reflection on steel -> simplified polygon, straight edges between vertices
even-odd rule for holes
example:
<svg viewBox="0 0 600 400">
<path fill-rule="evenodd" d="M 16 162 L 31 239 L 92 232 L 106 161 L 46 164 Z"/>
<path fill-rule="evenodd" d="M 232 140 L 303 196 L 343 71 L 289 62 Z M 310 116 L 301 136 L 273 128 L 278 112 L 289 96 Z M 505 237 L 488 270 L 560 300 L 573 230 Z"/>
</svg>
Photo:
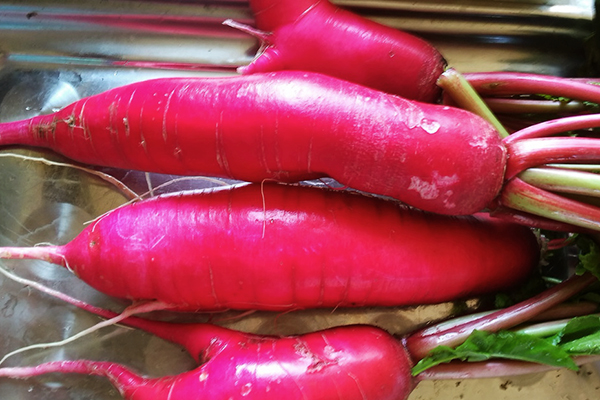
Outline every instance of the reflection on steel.
<svg viewBox="0 0 600 400">
<path fill-rule="evenodd" d="M 1 2 L 0 7 L 0 48 L 14 64 L 41 65 L 121 66 L 151 68 L 232 69 L 250 61 L 256 49 L 255 39 L 222 24 L 223 19 L 230 18 L 246 23 L 253 22 L 246 1 L 141 1 L 99 2 L 91 0 L 73 1 L 52 1 Z M 505 69 L 513 69 L 572 76 L 583 63 L 583 42 L 590 34 L 593 15 L 593 1 L 450 1 L 386 1 L 344 0 L 336 3 L 379 22 L 416 33 L 435 43 L 452 65 L 463 72 Z"/>
</svg>

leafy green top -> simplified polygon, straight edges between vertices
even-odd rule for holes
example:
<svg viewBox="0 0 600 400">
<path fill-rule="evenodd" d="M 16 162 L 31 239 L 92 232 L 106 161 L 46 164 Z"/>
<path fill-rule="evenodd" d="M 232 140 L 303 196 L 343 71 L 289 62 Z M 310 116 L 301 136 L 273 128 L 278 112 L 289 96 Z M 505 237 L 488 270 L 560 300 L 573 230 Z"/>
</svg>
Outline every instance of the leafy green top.
<svg viewBox="0 0 600 400">
<path fill-rule="evenodd" d="M 600 315 L 588 315 L 581 317 L 576 317 L 567 322 L 557 320 L 555 330 L 549 329 L 542 330 L 538 333 L 525 333 L 518 331 L 503 331 L 492 333 L 476 330 L 460 345 L 455 348 L 440 346 L 434 349 L 414 366 L 412 370 L 413 375 L 417 375 L 425 370 L 440 364 L 455 360 L 475 362 L 495 358 L 527 361 L 575 370 L 579 369 L 571 357 L 582 355 L 595 355 L 600 354 Z M 600 249 L 595 241 L 585 236 L 578 236 L 577 245 L 580 250 L 579 263 L 575 270 L 578 275 L 588 271 L 600 279 Z"/>
</svg>

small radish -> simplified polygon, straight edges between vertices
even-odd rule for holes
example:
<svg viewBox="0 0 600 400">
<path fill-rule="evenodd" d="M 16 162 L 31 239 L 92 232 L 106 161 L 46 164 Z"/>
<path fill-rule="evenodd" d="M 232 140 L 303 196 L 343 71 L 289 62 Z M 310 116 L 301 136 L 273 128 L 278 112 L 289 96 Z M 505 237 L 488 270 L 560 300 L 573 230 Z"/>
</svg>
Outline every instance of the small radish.
<svg viewBox="0 0 600 400">
<path fill-rule="evenodd" d="M 402 344 L 384 331 L 370 326 L 343 327 L 294 337 L 277 338 L 246 334 L 206 324 L 202 329 L 197 330 L 194 339 L 204 349 L 201 357 L 202 365 L 196 369 L 173 376 L 157 378 L 144 378 L 125 367 L 116 363 L 84 360 L 52 362 L 29 368 L 0 368 L 0 376 L 26 377 L 53 372 L 74 373 L 103 376 L 109 379 L 125 399 L 138 400 L 259 399 L 263 400 L 274 399 L 405 399 L 414 386 L 410 373 L 410 361 Z"/>
<path fill-rule="evenodd" d="M 411 34 L 375 22 L 338 7 L 325 0 L 249 0 L 256 24 L 256 29 L 228 20 L 224 23 L 249 33 L 260 40 L 261 48 L 257 57 L 252 63 L 237 70 L 243 74 L 270 72 L 281 70 L 299 70 L 317 72 L 336 77 L 407 98 L 427 102 L 434 102 L 439 99 L 441 91 L 436 85 L 436 80 L 443 71 L 446 64 L 442 56 L 431 44 Z"/>
<path fill-rule="evenodd" d="M 32 258 L 46 260 L 66 267 L 91 286 L 108 295 L 134 300 L 158 300 L 168 308 L 184 311 L 236 309 L 287 310 L 326 307 L 383 306 L 434 303 L 505 289 L 523 281 L 537 265 L 540 251 L 536 238 L 529 228 L 481 216 L 453 217 L 430 214 L 400 206 L 395 202 L 346 192 L 277 184 L 248 184 L 204 192 L 181 192 L 160 196 L 115 209 L 96 220 L 71 242 L 63 246 L 9 247 L 0 248 L 0 258 Z"/>
</svg>

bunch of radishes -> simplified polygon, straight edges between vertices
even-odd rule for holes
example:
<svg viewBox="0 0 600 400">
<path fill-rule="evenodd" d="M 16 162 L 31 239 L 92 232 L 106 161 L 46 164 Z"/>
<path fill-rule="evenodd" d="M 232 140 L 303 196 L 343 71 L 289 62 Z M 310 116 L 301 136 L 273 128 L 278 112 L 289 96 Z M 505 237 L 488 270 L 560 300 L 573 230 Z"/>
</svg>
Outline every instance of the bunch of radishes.
<svg viewBox="0 0 600 400">
<path fill-rule="evenodd" d="M 591 232 L 600 229 L 600 212 L 590 199 L 597 194 L 596 174 L 587 171 L 600 156 L 597 139 L 586 137 L 546 138 L 566 131 L 587 130 L 595 126 L 597 116 L 577 107 L 577 115 L 534 123 L 525 119 L 544 107 L 555 111 L 546 99 L 531 98 L 531 92 L 598 102 L 600 89 L 584 81 L 516 74 L 474 74 L 464 77 L 445 69 L 445 61 L 432 46 L 413 36 L 366 20 L 323 1 L 306 0 L 250 1 L 257 28 L 226 22 L 258 37 L 262 44 L 259 56 L 236 77 L 159 79 L 117 88 L 76 102 L 53 114 L 0 124 L 0 144 L 46 147 L 85 164 L 162 173 L 224 177 L 253 182 L 219 190 L 173 193 L 123 206 L 97 219 L 67 246 L 0 247 L 0 258 L 36 258 L 64 266 L 93 287 L 109 295 L 152 304 L 153 309 L 182 311 L 255 310 L 283 311 L 324 307 L 397 306 L 448 301 L 510 288 L 525 280 L 539 264 L 540 244 L 530 227 L 569 232 Z M 274 338 L 241 333 L 210 325 L 178 325 L 129 317 L 123 322 L 183 345 L 200 364 L 197 369 L 181 375 L 156 379 L 141 378 L 123 366 L 106 362 L 62 361 L 32 367 L 0 369 L 1 376 L 24 377 L 50 372 L 73 372 L 106 376 L 129 399 L 279 399 L 405 399 L 421 377 L 436 378 L 434 371 L 412 377 L 411 368 L 438 345 L 457 346 L 474 330 L 495 331 L 511 328 L 569 297 L 596 281 L 585 273 L 511 309 L 439 330 L 418 332 L 400 340 L 373 326 L 340 327 L 296 337 Z M 328 176 L 361 193 L 288 184 Z M 547 361 L 554 366 L 575 367 L 571 352 L 561 361 Z M 113 313 L 77 303 L 90 311 L 112 319 Z M 459 377 L 469 366 L 452 366 Z M 515 114 L 496 120 L 487 107 L 502 115 Z"/>
</svg>

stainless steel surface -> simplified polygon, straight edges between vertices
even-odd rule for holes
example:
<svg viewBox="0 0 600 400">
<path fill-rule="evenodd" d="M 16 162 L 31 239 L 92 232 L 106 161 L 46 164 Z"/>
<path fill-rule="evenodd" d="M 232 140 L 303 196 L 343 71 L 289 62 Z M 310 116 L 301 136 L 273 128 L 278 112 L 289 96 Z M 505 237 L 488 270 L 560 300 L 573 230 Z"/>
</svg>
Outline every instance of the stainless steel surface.
<svg viewBox="0 0 600 400">
<path fill-rule="evenodd" d="M 575 1 L 562 0 L 550 1 L 527 0 L 523 1 L 483 1 L 479 0 L 461 1 L 441 1 L 429 0 L 416 2 L 399 0 L 379 1 L 341 0 L 339 4 L 347 6 L 374 20 L 421 35 L 435 44 L 453 66 L 464 72 L 499 70 L 512 70 L 560 75 L 576 75 L 580 72 L 584 55 L 583 43 L 590 33 L 590 21 L 593 17 L 593 0 Z"/>
<path fill-rule="evenodd" d="M 120 66 L 170 66 L 174 68 L 197 68 L 201 66 L 228 70 L 251 60 L 255 46 L 254 39 L 220 24 L 227 17 L 251 24 L 251 15 L 244 1 L 83 1 L 0 1 L 1 34 L 0 49 L 8 66 L 47 65 L 61 65 L 99 67 Z M 359 1 L 346 0 L 336 2 L 368 17 L 393 26 L 414 32 L 434 42 L 451 63 L 462 71 L 503 69 L 507 68 L 567 75 L 575 74 L 581 66 L 583 54 L 582 42 L 591 33 L 592 1 L 475 1 Z"/>
<path fill-rule="evenodd" d="M 251 60 L 257 45 L 254 39 L 220 24 L 226 17 L 252 23 L 246 1 L 75 1 L 25 1 L 0 1 L 0 120 L 7 121 L 50 112 L 76 99 L 126 83 L 162 76 L 234 74 L 235 67 Z M 584 40 L 592 31 L 592 1 L 356 1 L 348 0 L 336 2 L 371 18 L 422 35 L 437 45 L 451 64 L 463 72 L 508 69 L 574 76 L 585 67 Z M 0 245 L 33 245 L 41 243 L 65 243 L 84 227 L 86 222 L 126 201 L 110 184 L 81 171 L 11 156 L 15 154 L 65 161 L 54 154 L 15 147 L 0 150 Z M 28 365 L 43 361 L 80 357 L 122 362 L 146 374 L 159 376 L 189 369 L 194 363 L 178 348 L 141 332 L 113 326 L 65 347 L 31 351 L 8 359 L 4 365 Z M 97 318 L 0 277 L 0 355 L 24 345 L 59 340 L 98 322 Z M 372 323 L 402 335 L 426 321 L 441 318 L 453 312 L 451 304 L 405 309 L 332 310 L 294 312 L 282 315 L 256 313 L 238 318 L 235 313 L 194 317 L 257 333 L 299 333 L 347 323 Z M 410 399 L 538 399 L 595 399 L 599 396 L 600 380 L 595 369 L 588 367 L 578 374 L 564 371 L 507 379 L 453 382 L 422 382 Z M 0 380 L 0 399 L 119 399 L 119 395 L 102 379 L 55 375 L 23 381 Z M 120 309 L 124 304 L 95 292 L 64 270 L 46 263 L 19 260 L 2 262 L 23 275 L 99 305 Z M 110 171 L 141 193 L 174 177 L 118 171 Z M 168 186 L 168 190 L 215 185 L 213 181 L 197 179 Z"/>
</svg>

